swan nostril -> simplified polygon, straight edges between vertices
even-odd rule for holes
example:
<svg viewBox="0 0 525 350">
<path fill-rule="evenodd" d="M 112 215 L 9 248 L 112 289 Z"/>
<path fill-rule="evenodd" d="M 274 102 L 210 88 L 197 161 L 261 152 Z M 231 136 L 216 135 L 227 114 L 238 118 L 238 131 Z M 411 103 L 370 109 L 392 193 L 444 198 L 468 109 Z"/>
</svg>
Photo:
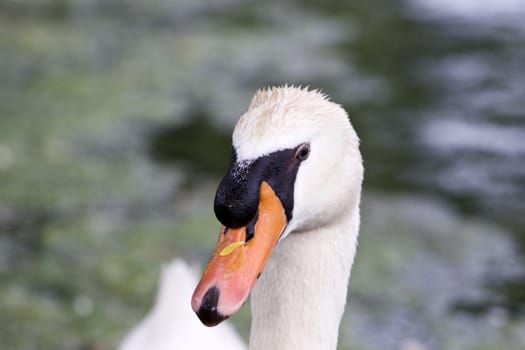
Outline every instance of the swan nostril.
<svg viewBox="0 0 525 350">
<path fill-rule="evenodd" d="M 257 211 L 255 215 L 253 218 L 248 224 L 246 227 L 245 243 L 251 240 L 254 236 L 255 232 L 255 225 L 258 219 L 258 213 Z"/>
<path fill-rule="evenodd" d="M 214 326 L 218 324 L 224 320 L 228 318 L 228 316 L 225 316 L 219 313 L 217 307 L 219 299 L 220 293 L 220 289 L 216 286 L 211 286 L 205 294 L 202 299 L 201 305 L 197 311 L 197 315 L 203 324 L 209 327 Z"/>
</svg>

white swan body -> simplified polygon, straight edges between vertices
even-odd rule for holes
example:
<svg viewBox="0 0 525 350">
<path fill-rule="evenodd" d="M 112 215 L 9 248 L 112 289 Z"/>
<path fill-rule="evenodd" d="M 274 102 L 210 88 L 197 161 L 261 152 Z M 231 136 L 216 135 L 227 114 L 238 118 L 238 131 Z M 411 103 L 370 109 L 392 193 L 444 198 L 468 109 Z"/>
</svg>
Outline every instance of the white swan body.
<svg viewBox="0 0 525 350">
<path fill-rule="evenodd" d="M 146 317 L 127 334 L 119 346 L 118 350 L 205 350 L 209 349 L 226 350 L 245 350 L 246 347 L 242 339 L 227 321 L 217 327 L 211 328 L 203 326 L 193 312 L 189 303 L 193 290 L 198 281 L 196 272 L 191 269 L 185 262 L 179 259 L 174 259 L 173 261 L 163 266 L 155 304 Z"/>
</svg>

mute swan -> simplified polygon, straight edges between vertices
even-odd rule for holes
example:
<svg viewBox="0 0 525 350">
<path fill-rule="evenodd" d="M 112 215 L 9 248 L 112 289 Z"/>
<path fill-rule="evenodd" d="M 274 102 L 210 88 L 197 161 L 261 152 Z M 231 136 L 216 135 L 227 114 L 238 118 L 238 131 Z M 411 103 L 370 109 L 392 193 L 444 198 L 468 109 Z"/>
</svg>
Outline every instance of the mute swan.
<svg viewBox="0 0 525 350">
<path fill-rule="evenodd" d="M 348 281 L 356 249 L 360 216 L 359 208 L 363 170 L 358 138 L 344 110 L 318 91 L 286 86 L 258 91 L 252 100 L 247 111 L 239 120 L 233 132 L 233 153 L 230 167 L 218 187 L 214 205 L 215 213 L 222 225 L 215 249 L 191 300 L 191 306 L 203 323 L 209 326 L 216 325 L 237 311 L 251 293 L 252 321 L 249 348 L 253 350 L 286 349 L 336 349 L 339 325 L 346 301 Z"/>
</svg>

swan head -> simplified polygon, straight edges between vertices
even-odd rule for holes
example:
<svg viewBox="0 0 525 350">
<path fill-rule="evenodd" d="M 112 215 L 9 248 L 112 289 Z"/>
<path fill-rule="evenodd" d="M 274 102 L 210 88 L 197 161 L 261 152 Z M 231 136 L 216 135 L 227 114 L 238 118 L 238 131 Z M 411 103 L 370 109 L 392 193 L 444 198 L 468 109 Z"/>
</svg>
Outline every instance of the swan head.
<svg viewBox="0 0 525 350">
<path fill-rule="evenodd" d="M 321 227 L 330 227 L 349 211 L 357 208 L 359 202 L 363 170 L 358 138 L 344 110 L 319 91 L 293 87 L 280 87 L 258 91 L 252 100 L 246 113 L 241 116 L 234 129 L 232 139 L 233 149 L 230 167 L 218 187 L 214 205 L 215 214 L 223 226 L 216 247 L 192 298 L 192 307 L 204 324 L 212 326 L 227 318 L 242 306 L 271 253 L 280 240 L 290 239 L 295 235 Z"/>
</svg>

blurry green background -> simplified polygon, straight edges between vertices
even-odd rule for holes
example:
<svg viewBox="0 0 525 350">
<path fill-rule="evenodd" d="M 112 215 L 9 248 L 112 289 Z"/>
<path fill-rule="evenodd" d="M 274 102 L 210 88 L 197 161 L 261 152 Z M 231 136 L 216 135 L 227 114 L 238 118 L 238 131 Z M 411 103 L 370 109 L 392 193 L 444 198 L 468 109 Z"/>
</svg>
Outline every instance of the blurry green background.
<svg viewBox="0 0 525 350">
<path fill-rule="evenodd" d="M 351 283 L 348 309 L 341 328 L 340 349 L 404 349 L 421 344 L 428 349 L 525 349 L 525 4 L 519 0 L 492 1 L 382 0 L 326 1 L 159 0 L 0 0 L 0 348 L 5 349 L 112 349 L 153 303 L 160 265 L 176 256 L 204 265 L 219 230 L 211 208 L 215 188 L 229 161 L 231 129 L 257 88 L 273 84 L 294 83 L 319 88 L 346 107 L 361 138 L 366 171 L 360 243 Z M 240 332 L 247 338 L 249 311 L 246 307 L 233 321 Z"/>
</svg>

